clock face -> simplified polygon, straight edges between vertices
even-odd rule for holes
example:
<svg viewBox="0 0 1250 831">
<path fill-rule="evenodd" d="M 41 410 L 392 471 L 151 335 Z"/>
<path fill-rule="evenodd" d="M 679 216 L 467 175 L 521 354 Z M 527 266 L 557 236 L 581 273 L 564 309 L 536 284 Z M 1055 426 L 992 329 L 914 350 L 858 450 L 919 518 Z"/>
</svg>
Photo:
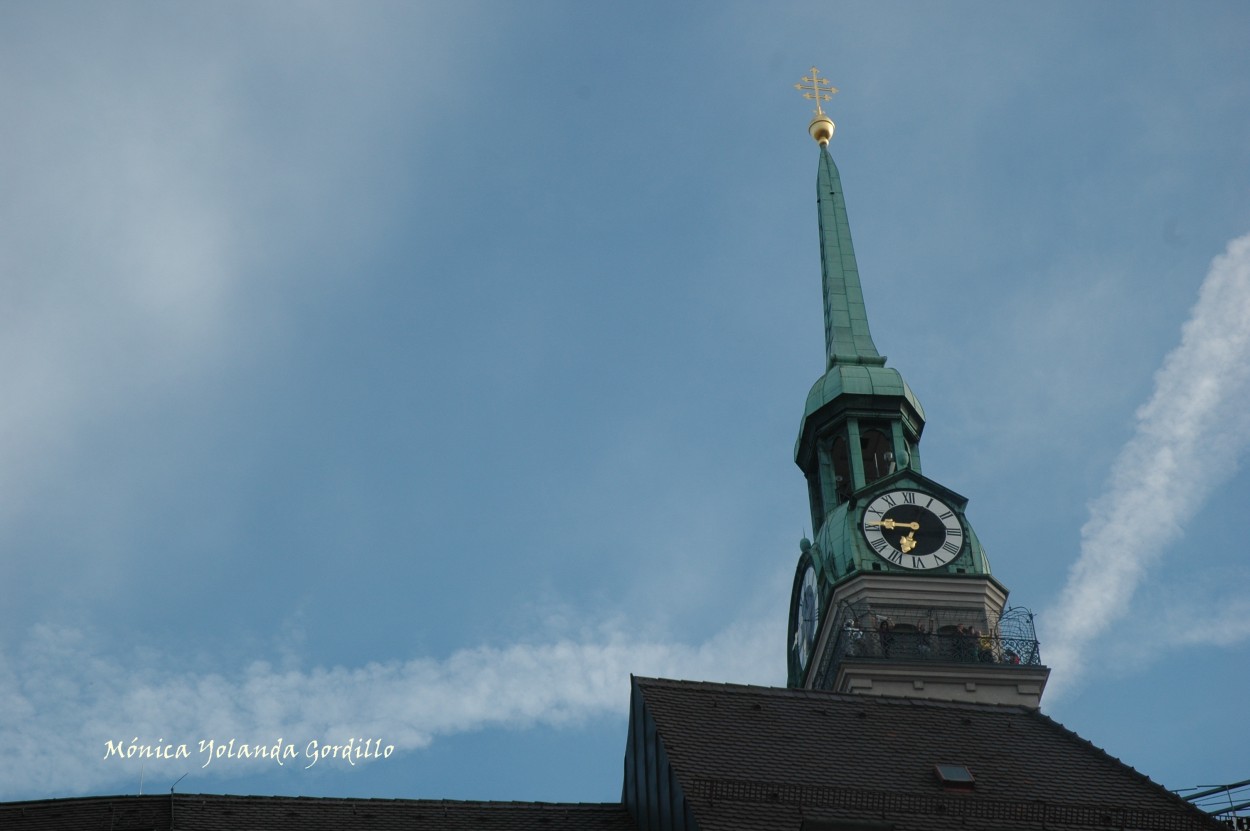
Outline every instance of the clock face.
<svg viewBox="0 0 1250 831">
<path fill-rule="evenodd" d="M 795 648 L 800 669 L 805 670 L 810 659 L 819 623 L 819 602 L 816 571 L 810 564 L 805 571 L 796 610 L 795 631 Z"/>
<path fill-rule="evenodd" d="M 964 544 L 964 532 L 956 512 L 934 496 L 915 490 L 896 490 L 879 495 L 864 510 L 862 527 L 865 538 L 877 554 L 889 562 L 907 569 L 920 570 L 933 569 L 947 564 L 958 556 Z"/>
</svg>

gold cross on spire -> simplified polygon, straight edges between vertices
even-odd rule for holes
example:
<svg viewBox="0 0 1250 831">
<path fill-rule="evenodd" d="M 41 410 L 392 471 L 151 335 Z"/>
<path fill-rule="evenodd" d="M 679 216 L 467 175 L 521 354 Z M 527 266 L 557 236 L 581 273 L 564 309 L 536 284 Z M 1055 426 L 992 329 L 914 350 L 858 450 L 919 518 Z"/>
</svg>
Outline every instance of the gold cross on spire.
<svg viewBox="0 0 1250 831">
<path fill-rule="evenodd" d="M 833 122 L 823 111 L 820 101 L 829 101 L 838 89 L 831 86 L 828 80 L 820 77 L 817 68 L 813 66 L 811 70 L 811 76 L 802 78 L 803 83 L 794 85 L 796 89 L 803 92 L 803 98 L 816 101 L 816 109 L 812 120 L 809 125 L 809 134 L 823 147 L 827 145 L 834 132 L 835 126 Z"/>
<path fill-rule="evenodd" d="M 811 77 L 802 77 L 801 81 L 808 83 L 795 84 L 795 89 L 803 92 L 803 98 L 816 101 L 816 109 L 814 115 L 820 116 L 824 114 L 819 102 L 831 100 L 832 95 L 838 92 L 837 88 L 831 86 L 828 79 L 819 77 L 818 69 L 814 65 L 811 69 Z"/>
</svg>

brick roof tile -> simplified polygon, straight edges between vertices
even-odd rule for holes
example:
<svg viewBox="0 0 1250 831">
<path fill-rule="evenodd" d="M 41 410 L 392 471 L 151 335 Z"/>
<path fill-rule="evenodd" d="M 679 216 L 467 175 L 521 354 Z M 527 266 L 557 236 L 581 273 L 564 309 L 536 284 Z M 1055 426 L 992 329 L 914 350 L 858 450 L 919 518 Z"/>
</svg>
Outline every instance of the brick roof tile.
<svg viewBox="0 0 1250 831">
<path fill-rule="evenodd" d="M 1221 828 L 1170 792 L 1037 711 L 1018 707 L 837 694 L 827 692 L 635 678 L 672 766 L 703 830 L 724 828 L 797 829 L 806 815 L 898 819 L 898 828 L 937 828 L 934 818 L 950 817 L 950 827 L 1030 827 L 1082 827 L 1104 825 L 1129 811 L 1128 823 L 1160 828 Z M 965 765 L 976 779 L 971 789 L 945 786 L 934 772 L 937 764 Z"/>
</svg>

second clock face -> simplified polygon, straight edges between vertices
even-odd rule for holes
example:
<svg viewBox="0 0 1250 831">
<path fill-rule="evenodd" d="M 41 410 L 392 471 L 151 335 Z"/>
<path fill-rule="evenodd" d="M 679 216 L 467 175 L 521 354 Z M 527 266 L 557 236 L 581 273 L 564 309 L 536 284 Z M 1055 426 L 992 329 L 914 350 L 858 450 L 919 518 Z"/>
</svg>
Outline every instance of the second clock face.
<svg viewBox="0 0 1250 831">
<path fill-rule="evenodd" d="M 923 492 L 910 490 L 896 490 L 879 495 L 865 508 L 861 527 L 867 541 L 877 554 L 891 563 L 908 569 L 923 570 L 936 568 L 947 564 L 958 556 L 964 544 L 964 533 L 958 515 L 939 499 Z"/>
<path fill-rule="evenodd" d="M 800 669 L 806 669 L 814 645 L 819 623 L 819 607 L 818 584 L 815 569 L 809 565 L 805 571 L 797 608 L 795 647 L 797 651 Z"/>
</svg>

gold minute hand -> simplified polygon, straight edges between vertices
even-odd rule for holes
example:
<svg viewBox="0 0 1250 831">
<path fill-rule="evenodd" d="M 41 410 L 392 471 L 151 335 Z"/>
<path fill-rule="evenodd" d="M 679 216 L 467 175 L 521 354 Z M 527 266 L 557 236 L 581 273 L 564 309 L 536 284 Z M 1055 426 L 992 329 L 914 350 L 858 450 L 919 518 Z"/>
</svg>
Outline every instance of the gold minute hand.
<svg viewBox="0 0 1250 831">
<path fill-rule="evenodd" d="M 869 521 L 867 525 L 875 525 L 884 527 L 888 530 L 893 530 L 897 528 L 906 528 L 915 531 L 921 530 L 918 522 L 901 522 L 891 519 L 886 519 L 879 521 Z"/>
</svg>

